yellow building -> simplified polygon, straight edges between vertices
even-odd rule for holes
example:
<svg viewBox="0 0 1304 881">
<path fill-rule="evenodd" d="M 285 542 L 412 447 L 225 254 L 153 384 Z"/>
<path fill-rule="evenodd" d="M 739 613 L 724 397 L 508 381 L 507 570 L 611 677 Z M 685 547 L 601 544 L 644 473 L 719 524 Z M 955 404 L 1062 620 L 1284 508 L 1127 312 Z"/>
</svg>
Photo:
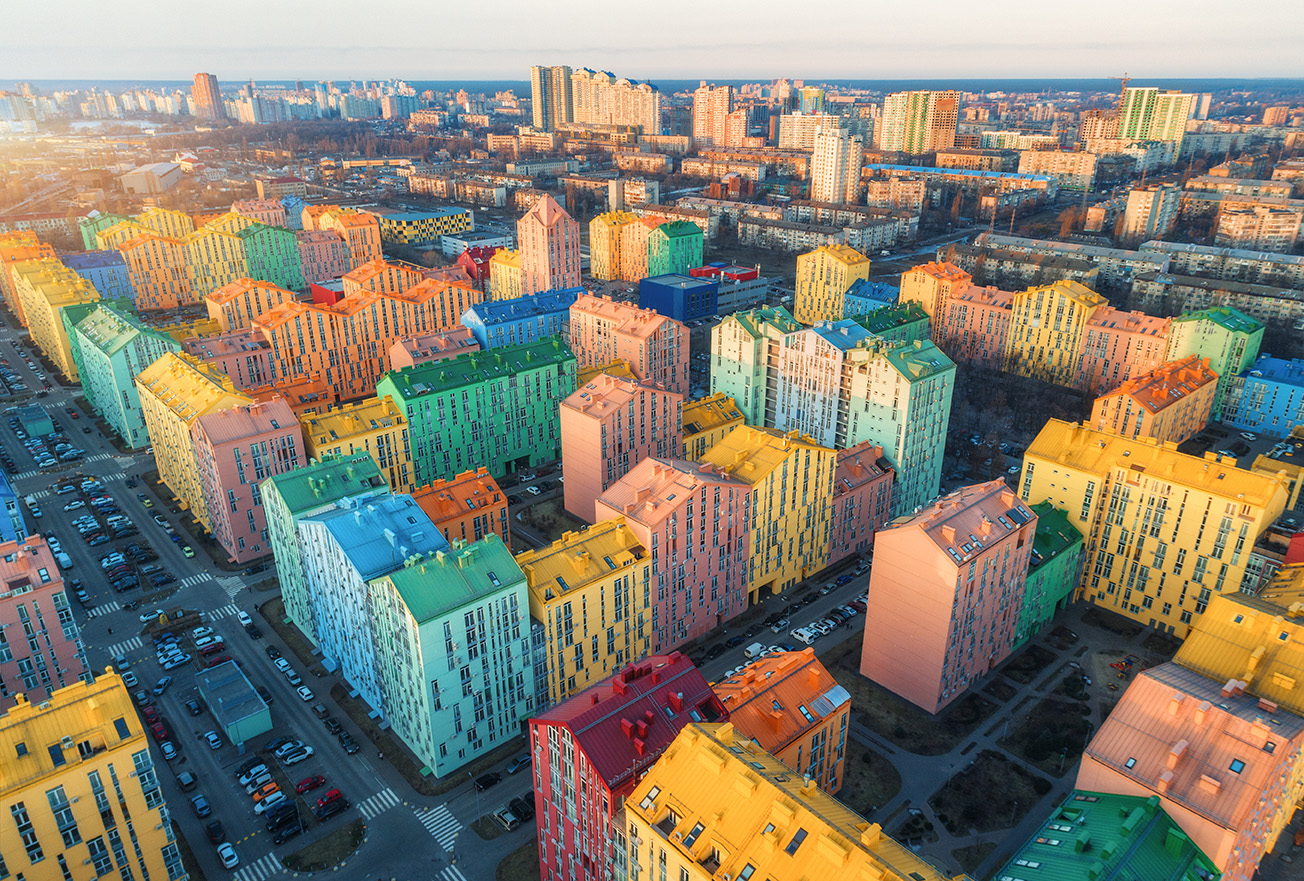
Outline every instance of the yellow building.
<svg viewBox="0 0 1304 881">
<path fill-rule="evenodd" d="M 550 546 L 517 555 L 516 561 L 526 576 L 531 616 L 547 627 L 549 697 L 552 704 L 560 703 L 590 685 L 608 678 L 625 664 L 649 655 L 651 646 L 650 598 L 651 586 L 651 558 L 621 518 L 610 518 L 580 532 L 567 532 Z"/>
<path fill-rule="evenodd" d="M 1143 437 L 1128 438 L 1057 420 L 1049 420 L 1025 453 L 1019 493 L 1028 504 L 1051 501 L 1085 537 L 1084 568 L 1078 596 L 1143 623 L 1185 638 L 1193 621 L 1203 614 L 1213 595 L 1240 591 L 1254 543 L 1283 511 L 1287 495 L 1286 478 L 1241 469 L 1211 452 L 1200 458 L 1177 452 L 1176 444 Z"/>
<path fill-rule="evenodd" d="M 192 288 L 186 240 L 161 236 L 147 229 L 143 234 L 132 237 L 116 245 L 127 265 L 134 297 L 134 304 L 137 311 L 169 310 L 197 302 Z"/>
<path fill-rule="evenodd" d="M 47 259 L 14 264 L 13 271 L 14 293 L 21 303 L 24 318 L 32 340 L 64 376 L 74 382 L 80 380 L 61 311 L 66 307 L 100 300 L 100 296 L 91 283 L 63 265 L 58 259 Z"/>
<path fill-rule="evenodd" d="M 1295 425 L 1286 441 L 1290 444 L 1290 450 L 1275 457 L 1264 454 L 1258 454 L 1250 468 L 1258 474 L 1273 475 L 1284 471 L 1288 481 L 1289 496 L 1286 505 L 1289 510 L 1297 507 L 1304 485 L 1304 425 Z"/>
<path fill-rule="evenodd" d="M 946 881 L 944 874 L 820 788 L 794 772 L 729 723 L 706 724 L 694 722 L 685 726 L 625 801 L 625 811 L 630 881 L 719 881 L 725 877 L 745 881 Z"/>
<path fill-rule="evenodd" d="M 68 878 L 129 877 L 181 881 L 188 877 L 182 863 L 143 727 L 121 677 L 107 672 L 90 683 L 80 682 L 55 690 L 48 701 L 35 706 L 22 699 L 0 718 L 0 809 L 5 821 L 0 826 L 0 875 L 32 881 L 64 881 Z"/>
<path fill-rule="evenodd" d="M 621 279 L 622 258 L 621 254 L 622 228 L 631 223 L 639 222 L 638 216 L 628 211 L 613 211 L 596 216 L 589 223 L 590 274 L 595 278 L 606 281 Z"/>
<path fill-rule="evenodd" d="M 223 222 L 227 218 L 237 218 L 247 225 L 253 222 L 238 215 L 227 214 L 202 228 L 184 239 L 188 275 L 191 292 L 196 299 L 249 275 L 243 239 L 238 235 L 240 224 L 233 221 Z"/>
<path fill-rule="evenodd" d="M 1107 299 L 1075 281 L 1063 280 L 1050 285 L 1029 288 L 1014 295 L 1011 317 L 1004 355 L 1005 369 L 1010 372 L 1063 386 L 1074 386 L 1078 370 L 1082 339 L 1088 319 L 1098 308 L 1108 305 Z"/>
<path fill-rule="evenodd" d="M 166 237 L 182 239 L 194 232 L 196 228 L 193 218 L 184 212 L 158 207 L 152 207 L 147 209 L 135 218 L 136 222 Z"/>
<path fill-rule="evenodd" d="M 211 529 L 190 429 L 197 418 L 207 413 L 253 403 L 253 399 L 237 390 L 230 378 L 215 367 L 186 354 L 168 353 L 156 360 L 135 377 L 141 409 L 161 480 L 206 529 Z"/>
<path fill-rule="evenodd" d="M 183 343 L 188 339 L 214 336 L 222 333 L 220 323 L 210 318 L 202 318 L 162 325 L 157 328 L 160 332 L 167 334 L 179 343 Z"/>
<path fill-rule="evenodd" d="M 847 245 L 827 245 L 798 256 L 797 263 L 793 315 L 797 321 L 809 325 L 821 321 L 835 321 L 844 318 L 844 294 L 856 280 L 869 278 L 870 260 L 859 252 Z"/>
<path fill-rule="evenodd" d="M 95 236 L 98 250 L 108 250 L 115 249 L 127 242 L 145 235 L 157 235 L 156 230 L 135 221 L 127 220 L 98 231 Z"/>
<path fill-rule="evenodd" d="M 594 365 L 586 367 L 582 367 L 577 370 L 577 388 L 582 388 L 591 382 L 596 377 L 601 374 L 606 374 L 616 378 L 629 380 L 635 382 L 641 382 L 634 374 L 628 361 L 622 360 L 617 360 L 604 365 Z"/>
<path fill-rule="evenodd" d="M 445 208 L 431 211 L 396 211 L 376 212 L 381 239 L 385 243 L 412 244 L 421 244 L 433 242 L 443 235 L 451 235 L 471 230 L 473 225 L 472 216 L 468 210 L 463 208 Z"/>
<path fill-rule="evenodd" d="M 762 601 L 761 589 L 775 595 L 827 566 L 836 453 L 797 433 L 744 425 L 737 427 L 701 457 L 700 463 L 713 465 L 752 486 L 750 504 L 751 555 L 749 565 L 750 605 Z"/>
<path fill-rule="evenodd" d="M 494 253 L 490 260 L 490 283 L 489 300 L 494 301 L 512 299 L 522 296 L 522 275 L 520 259 L 520 252 L 502 248 Z"/>
<path fill-rule="evenodd" d="M 360 452 L 369 454 L 388 479 L 393 492 L 411 493 L 414 488 L 407 422 L 402 412 L 389 396 L 378 398 L 374 396 L 318 415 L 303 415 L 301 420 L 308 458 L 320 461 L 328 454 L 344 456 Z"/>
<path fill-rule="evenodd" d="M 721 392 L 698 400 L 685 402 L 683 410 L 684 459 L 699 461 L 708 450 L 745 422 L 743 415 L 732 398 Z"/>
</svg>

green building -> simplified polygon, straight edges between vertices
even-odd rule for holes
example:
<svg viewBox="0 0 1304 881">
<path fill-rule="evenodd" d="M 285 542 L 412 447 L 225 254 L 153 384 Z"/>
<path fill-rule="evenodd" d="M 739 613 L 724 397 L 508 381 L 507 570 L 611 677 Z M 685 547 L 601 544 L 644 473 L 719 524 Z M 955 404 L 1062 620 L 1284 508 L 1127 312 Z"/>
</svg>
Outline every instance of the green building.
<svg viewBox="0 0 1304 881">
<path fill-rule="evenodd" d="M 100 301 L 64 308 L 63 314 L 72 356 L 77 368 L 85 397 L 95 411 L 101 415 L 128 447 L 135 449 L 148 445 L 150 441 L 141 410 L 135 377 L 158 358 L 170 352 L 179 353 L 182 347 L 170 336 L 146 325 L 128 304 L 117 301 Z"/>
<path fill-rule="evenodd" d="M 1081 574 L 1084 551 L 1084 537 L 1070 522 L 1065 512 L 1057 509 L 1047 500 L 1030 507 L 1038 518 L 1020 618 L 1016 630 L 1014 646 L 1019 646 L 1038 634 L 1057 612 L 1067 607 Z"/>
<path fill-rule="evenodd" d="M 1264 332 L 1264 324 L 1230 307 L 1213 307 L 1173 318 L 1170 327 L 1166 356 L 1167 361 L 1179 360 L 1190 355 L 1197 355 L 1208 360 L 1210 368 L 1219 376 L 1210 421 L 1220 421 L 1228 388 L 1233 378 L 1251 368 L 1258 356 Z"/>
<path fill-rule="evenodd" d="M 918 302 L 911 301 L 898 305 L 886 305 L 865 314 L 853 316 L 851 318 L 871 333 L 883 339 L 899 341 L 909 343 L 930 338 L 928 317 Z"/>
<path fill-rule="evenodd" d="M 688 275 L 690 269 L 703 265 L 703 232 L 697 224 L 687 221 L 670 221 L 657 227 L 650 232 L 647 239 L 648 259 L 648 278 L 669 274 Z"/>
<path fill-rule="evenodd" d="M 1199 881 L 1218 881 L 1223 874 L 1161 807 L 1159 797 L 1117 795 L 1075 790 L 1058 806 L 1032 836 L 992 878 L 998 881 Z"/>
<path fill-rule="evenodd" d="M 560 457 L 560 402 L 576 390 L 576 357 L 558 336 L 533 343 L 474 352 L 389 372 L 377 384 L 377 397 L 390 396 L 407 419 L 415 485 L 424 485 L 484 466 L 496 479 L 518 470 L 554 461 Z"/>
<path fill-rule="evenodd" d="M 313 607 L 304 576 L 303 556 L 298 527 L 300 520 L 328 511 L 344 499 L 358 500 L 389 494 L 389 483 L 369 453 L 362 452 L 313 462 L 304 467 L 266 479 L 260 484 L 269 544 L 273 552 L 286 615 L 314 645 L 319 642 L 313 615 Z"/>
<path fill-rule="evenodd" d="M 386 699 L 386 716 L 394 731 L 426 765 L 422 772 L 445 776 L 520 734 L 522 724 L 535 710 L 529 606 L 525 576 L 497 533 L 471 544 L 457 541 L 447 550 L 409 559 L 403 567 L 368 581 L 368 603 L 375 643 L 375 670 Z"/>
<path fill-rule="evenodd" d="M 766 379 L 770 345 L 803 328 L 786 308 L 779 306 L 735 312 L 712 328 L 710 356 L 710 394 L 721 393 L 733 399 L 749 425 L 763 425 L 766 414 Z"/>
<path fill-rule="evenodd" d="M 134 220 L 130 217 L 111 213 L 101 213 L 97 211 L 79 220 L 79 228 L 85 250 L 89 251 L 98 249 L 98 244 L 96 240 L 96 234 L 119 223 Z"/>
<path fill-rule="evenodd" d="M 298 241 L 293 231 L 285 228 L 256 223 L 239 230 L 236 234 L 241 240 L 244 248 L 248 277 L 267 281 L 289 290 L 302 291 L 308 287 L 301 272 L 301 259 Z"/>
</svg>

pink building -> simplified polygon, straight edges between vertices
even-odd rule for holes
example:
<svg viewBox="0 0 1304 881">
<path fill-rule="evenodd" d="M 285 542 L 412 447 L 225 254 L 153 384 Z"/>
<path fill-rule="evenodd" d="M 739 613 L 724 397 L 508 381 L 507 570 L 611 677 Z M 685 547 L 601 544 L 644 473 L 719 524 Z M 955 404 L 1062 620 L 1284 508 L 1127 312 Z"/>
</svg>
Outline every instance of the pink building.
<svg viewBox="0 0 1304 881">
<path fill-rule="evenodd" d="M 570 344 L 580 367 L 605 365 L 620 360 L 628 362 L 632 371 L 641 382 L 686 395 L 689 389 L 689 333 L 684 325 L 652 310 L 614 301 L 610 298 L 582 294 L 570 308 Z"/>
<path fill-rule="evenodd" d="M 867 552 L 872 548 L 876 533 L 887 525 L 895 473 L 884 456 L 882 447 L 863 442 L 855 446 L 838 451 L 833 496 L 833 511 L 828 561 L 830 565 L 851 555 Z"/>
<path fill-rule="evenodd" d="M 595 520 L 620 516 L 651 556 L 656 593 L 651 612 L 652 652 L 664 652 L 702 635 L 745 611 L 748 603 L 748 568 L 751 547 L 749 525 L 751 485 L 709 465 L 674 459 L 645 458 L 601 495 L 595 506 Z"/>
<path fill-rule="evenodd" d="M 232 379 L 237 388 L 245 390 L 270 384 L 275 380 L 270 346 L 256 330 L 244 329 L 207 337 L 195 337 L 187 339 L 182 345 L 183 351 L 215 366 Z"/>
<path fill-rule="evenodd" d="M 53 691 L 90 676 L 87 660 L 59 569 L 45 540 L 38 535 L 0 545 L 0 668 L 0 711 L 6 711 L 15 704 L 15 693 L 24 693 L 31 704 L 38 704 L 48 699 Z"/>
<path fill-rule="evenodd" d="M 199 467 L 201 485 L 211 521 L 212 534 L 228 553 L 231 562 L 242 563 L 271 553 L 258 483 L 267 478 L 300 468 L 305 447 L 300 423 L 290 405 L 279 396 L 266 401 L 208 413 L 197 418 L 190 428 Z"/>
<path fill-rule="evenodd" d="M 936 334 L 937 318 L 947 300 L 956 293 L 972 286 L 972 278 L 970 274 L 950 263 L 929 262 L 912 268 L 902 273 L 898 303 L 918 302 L 929 318 L 934 330 L 934 341 L 941 343 Z"/>
<path fill-rule="evenodd" d="M 1008 656 L 1015 640 L 1037 518 L 1001 480 L 960 488 L 919 513 L 897 521 L 877 535 L 869 591 L 860 673 L 931 713 L 937 713 Z"/>
<path fill-rule="evenodd" d="M 1087 320 L 1075 386 L 1094 395 L 1113 389 L 1131 377 L 1147 373 L 1165 363 L 1170 319 L 1149 316 L 1139 312 L 1126 312 L 1110 307 L 1098 308 Z"/>
<path fill-rule="evenodd" d="M 397 370 L 432 361 L 455 357 L 460 354 L 479 351 L 480 347 L 469 328 L 461 326 L 450 329 L 418 335 L 397 341 L 390 346 L 389 353 L 391 370 Z"/>
<path fill-rule="evenodd" d="M 523 295 L 578 286 L 580 282 L 580 227 L 573 219 L 550 195 L 544 194 L 517 223 L 517 239 L 520 258 Z"/>
<path fill-rule="evenodd" d="M 305 283 L 310 284 L 341 277 L 351 269 L 350 253 L 348 244 L 343 237 L 333 231 L 304 230 L 295 233 L 299 247 L 301 270 Z"/>
<path fill-rule="evenodd" d="M 661 459 L 682 455 L 682 395 L 602 373 L 566 398 L 560 406 L 560 420 L 565 509 L 585 522 L 595 523 L 595 502 L 604 491 L 642 460 L 652 455 Z"/>
<path fill-rule="evenodd" d="M 271 226 L 286 227 L 286 210 L 279 200 L 271 199 L 259 199 L 257 200 L 243 200 L 232 202 L 231 211 L 243 217 Z"/>
<path fill-rule="evenodd" d="M 1216 682 L 1176 664 L 1166 663 L 1137 674 L 1084 753 L 1076 782 L 1076 789 L 1157 798 L 1162 808 L 1223 872 L 1222 881 L 1249 881 L 1301 796 L 1301 764 L 1304 760 L 1304 721 L 1273 703 L 1246 693 L 1244 680 Z M 1245 675 L 1251 679 L 1256 671 L 1250 666 Z"/>
<path fill-rule="evenodd" d="M 205 303 L 209 319 L 217 322 L 223 332 L 245 329 L 251 326 L 254 320 L 277 305 L 295 300 L 294 293 L 269 282 L 247 278 L 242 278 L 218 288 L 205 296 Z"/>
<path fill-rule="evenodd" d="M 940 315 L 931 321 L 932 335 L 937 344 L 954 360 L 994 369 L 1000 369 L 1009 332 L 1014 294 L 995 287 L 980 287 L 969 285 L 952 292 L 940 305 Z"/>
</svg>

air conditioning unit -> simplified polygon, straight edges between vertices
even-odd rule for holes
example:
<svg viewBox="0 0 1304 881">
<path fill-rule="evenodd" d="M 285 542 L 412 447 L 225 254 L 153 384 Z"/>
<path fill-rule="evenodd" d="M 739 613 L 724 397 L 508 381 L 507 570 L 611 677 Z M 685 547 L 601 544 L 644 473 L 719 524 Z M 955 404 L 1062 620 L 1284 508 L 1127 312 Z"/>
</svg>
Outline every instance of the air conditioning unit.
<svg viewBox="0 0 1304 881">
<path fill-rule="evenodd" d="M 68 736 L 64 736 L 61 741 L 61 747 L 66 750 L 67 749 L 72 749 L 74 746 L 74 742 L 72 737 Z"/>
</svg>

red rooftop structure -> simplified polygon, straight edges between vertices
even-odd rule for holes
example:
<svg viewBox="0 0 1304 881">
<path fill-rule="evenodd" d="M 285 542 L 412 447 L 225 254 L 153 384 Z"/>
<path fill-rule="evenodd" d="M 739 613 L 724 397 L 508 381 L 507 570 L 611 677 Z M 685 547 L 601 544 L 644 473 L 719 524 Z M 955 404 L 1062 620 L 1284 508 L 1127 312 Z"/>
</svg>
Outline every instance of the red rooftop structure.
<svg viewBox="0 0 1304 881">
<path fill-rule="evenodd" d="M 490 272 L 490 260 L 499 248 L 488 246 L 467 247 L 457 259 L 456 263 L 464 268 L 472 283 L 483 292 L 487 292 L 486 286 L 489 280 Z"/>
</svg>

